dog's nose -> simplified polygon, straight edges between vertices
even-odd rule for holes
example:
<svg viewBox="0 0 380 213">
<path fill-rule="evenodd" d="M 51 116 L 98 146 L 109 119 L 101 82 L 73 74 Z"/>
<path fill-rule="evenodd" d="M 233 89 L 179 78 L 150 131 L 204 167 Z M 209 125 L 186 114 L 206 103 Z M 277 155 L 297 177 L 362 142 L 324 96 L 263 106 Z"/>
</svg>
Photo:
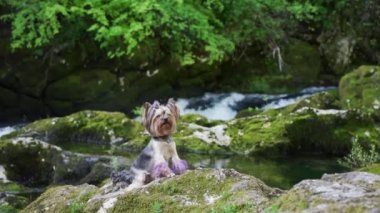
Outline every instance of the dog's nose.
<svg viewBox="0 0 380 213">
<path fill-rule="evenodd" d="M 164 118 L 163 119 L 164 122 L 168 122 L 169 119 L 166 117 Z"/>
</svg>

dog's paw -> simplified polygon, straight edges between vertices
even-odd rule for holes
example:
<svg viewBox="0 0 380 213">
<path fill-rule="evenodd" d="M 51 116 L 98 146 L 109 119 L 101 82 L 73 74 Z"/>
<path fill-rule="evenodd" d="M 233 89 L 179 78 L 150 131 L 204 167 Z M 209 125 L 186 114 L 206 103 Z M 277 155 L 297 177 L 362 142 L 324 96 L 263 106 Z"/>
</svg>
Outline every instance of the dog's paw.
<svg viewBox="0 0 380 213">
<path fill-rule="evenodd" d="M 167 177 L 172 173 L 173 173 L 166 162 L 161 162 L 163 163 L 156 164 L 153 169 L 151 173 L 152 177 L 154 178 Z"/>
<path fill-rule="evenodd" d="M 177 162 L 173 162 L 173 164 L 171 168 L 171 169 L 174 173 L 178 175 L 178 174 L 182 174 L 188 169 L 188 165 L 186 160 L 180 160 Z"/>
</svg>

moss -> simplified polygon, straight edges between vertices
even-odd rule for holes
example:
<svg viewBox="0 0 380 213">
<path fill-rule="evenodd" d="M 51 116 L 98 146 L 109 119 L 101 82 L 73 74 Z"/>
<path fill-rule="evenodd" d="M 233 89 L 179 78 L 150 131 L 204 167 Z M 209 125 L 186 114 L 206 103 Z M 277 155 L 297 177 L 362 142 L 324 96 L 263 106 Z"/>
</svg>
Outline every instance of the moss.
<svg viewBox="0 0 380 213">
<path fill-rule="evenodd" d="M 281 196 L 275 203 L 276 206 L 278 206 L 279 210 L 282 211 L 301 212 L 303 210 L 308 208 L 310 204 L 309 203 L 306 199 L 307 195 L 300 193 L 294 192 L 292 193 L 285 193 L 287 194 Z"/>
<path fill-rule="evenodd" d="M 344 108 L 349 109 L 359 109 L 367 113 L 373 114 L 375 116 L 380 120 L 380 66 L 361 66 L 360 67 L 342 77 L 339 84 L 339 94 L 341 99 L 341 103 Z"/>
<path fill-rule="evenodd" d="M 281 146 L 286 146 L 289 142 L 288 138 L 285 137 L 284 127 L 286 122 L 289 122 L 284 119 L 276 119 L 276 118 L 260 114 L 260 115 L 255 116 L 241 119 L 237 119 L 229 123 L 228 134 L 231 136 L 232 140 L 230 145 L 230 149 L 236 153 L 243 154 L 248 154 L 257 152 L 261 152 L 263 153 L 270 150 L 275 151 L 273 150 L 277 148 L 282 150 Z"/>
<path fill-rule="evenodd" d="M 180 122 L 187 123 L 193 123 L 202 126 L 207 127 L 211 127 L 217 125 L 221 123 L 223 123 L 223 121 L 214 120 L 210 120 L 203 116 L 195 114 L 188 114 L 181 116 L 180 121 Z"/>
<path fill-rule="evenodd" d="M 296 103 L 283 109 L 269 110 L 263 112 L 257 115 L 233 120 L 228 123 L 228 134 L 233 138 L 229 148 L 235 153 L 244 154 L 260 153 L 267 154 L 278 154 L 300 152 L 305 152 L 324 153 L 341 155 L 347 153 L 351 146 L 350 142 L 352 137 L 358 136 L 364 144 L 374 144 L 379 148 L 380 131 L 375 121 L 359 111 L 349 111 L 342 115 L 338 114 L 330 114 L 318 115 L 314 108 L 304 108 L 298 112 L 296 109 L 300 109 L 301 103 Z"/>
<path fill-rule="evenodd" d="M 338 95 L 338 91 L 334 89 L 334 90 L 327 91 L 318 93 L 310 97 L 302 99 L 294 104 L 290 105 L 285 108 L 284 112 L 287 113 L 295 112 L 300 109 L 306 107 L 318 109 L 340 109 L 340 104 Z"/>
<path fill-rule="evenodd" d="M 257 181 L 249 180 L 253 182 L 247 182 L 244 188 L 236 191 L 230 191 L 241 178 L 227 175 L 225 179 L 219 180 L 216 175 L 215 170 L 196 170 L 190 171 L 183 175 L 170 179 L 159 185 L 155 185 L 151 187 L 145 192 L 137 192 L 131 193 L 119 198 L 111 212 L 151 212 L 154 203 L 159 203 L 161 212 L 174 212 L 178 211 L 185 212 L 212 212 L 212 210 L 231 210 L 235 209 L 239 212 L 250 212 L 255 206 L 257 201 L 253 200 L 246 196 L 246 192 L 252 190 L 257 190 L 258 197 L 270 192 L 271 190 Z M 219 197 L 211 204 L 205 201 L 205 196 L 210 196 Z"/>
<path fill-rule="evenodd" d="M 71 210 L 78 210 L 76 209 L 82 210 L 85 206 L 80 204 L 84 204 L 97 192 L 97 187 L 91 185 L 85 184 L 78 186 L 62 186 L 54 187 L 50 188 L 45 192 L 36 200 L 26 207 L 22 212 L 37 212 L 42 209 L 46 210 L 47 212 L 66 213 L 71 213 Z"/>
<path fill-rule="evenodd" d="M 127 118 L 123 113 L 115 112 L 89 111 L 83 111 L 60 118 L 52 118 L 36 121 L 26 126 L 17 132 L 21 135 L 32 135 L 36 137 L 42 138 L 46 141 L 53 143 L 78 142 L 97 144 L 109 144 L 114 140 L 128 141 L 128 140 L 137 138 L 143 131 L 142 125 L 138 122 Z"/>
<path fill-rule="evenodd" d="M 362 171 L 371 173 L 375 174 L 380 175 L 380 163 L 377 163 L 373 164 L 364 168 L 359 169 L 359 171 Z"/>
</svg>

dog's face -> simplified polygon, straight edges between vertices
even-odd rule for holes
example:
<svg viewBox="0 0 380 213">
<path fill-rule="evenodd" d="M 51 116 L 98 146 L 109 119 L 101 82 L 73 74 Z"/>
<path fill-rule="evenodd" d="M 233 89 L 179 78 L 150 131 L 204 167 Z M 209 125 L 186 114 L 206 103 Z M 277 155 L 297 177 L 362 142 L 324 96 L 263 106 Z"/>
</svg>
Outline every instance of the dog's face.
<svg viewBox="0 0 380 213">
<path fill-rule="evenodd" d="M 175 102 L 172 98 L 168 100 L 167 105 L 161 105 L 157 100 L 153 104 L 147 103 L 144 104 L 144 109 L 142 121 L 145 128 L 153 137 L 158 137 L 167 136 L 173 134 L 176 130 L 176 124 L 179 118 L 180 113 L 178 108 Z"/>
</svg>

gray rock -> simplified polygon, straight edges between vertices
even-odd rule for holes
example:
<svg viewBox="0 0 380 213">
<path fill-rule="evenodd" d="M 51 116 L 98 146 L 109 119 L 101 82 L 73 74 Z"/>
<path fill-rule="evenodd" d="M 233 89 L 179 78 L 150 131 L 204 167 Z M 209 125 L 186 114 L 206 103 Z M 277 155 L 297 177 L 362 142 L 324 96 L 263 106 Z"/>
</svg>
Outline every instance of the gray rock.
<svg viewBox="0 0 380 213">
<path fill-rule="evenodd" d="M 380 176 L 364 172 L 349 172 L 349 173 L 325 175 L 319 180 L 305 180 L 297 184 L 289 191 L 280 197 L 278 203 L 281 211 L 312 212 L 350 212 L 354 211 L 365 212 L 370 212 L 375 211 L 380 208 Z"/>
<path fill-rule="evenodd" d="M 17 181 L 29 185 L 47 185 L 53 183 L 66 183 L 70 184 L 77 183 L 88 183 L 97 184 L 110 176 L 112 169 L 112 156 L 91 155 L 76 153 L 62 150 L 60 147 L 46 143 L 40 140 L 29 137 L 20 138 L 0 141 L 4 145 L 0 147 L 0 163 L 5 167 L 9 180 Z M 125 163 L 124 157 L 117 157 L 119 161 Z"/>
</svg>

